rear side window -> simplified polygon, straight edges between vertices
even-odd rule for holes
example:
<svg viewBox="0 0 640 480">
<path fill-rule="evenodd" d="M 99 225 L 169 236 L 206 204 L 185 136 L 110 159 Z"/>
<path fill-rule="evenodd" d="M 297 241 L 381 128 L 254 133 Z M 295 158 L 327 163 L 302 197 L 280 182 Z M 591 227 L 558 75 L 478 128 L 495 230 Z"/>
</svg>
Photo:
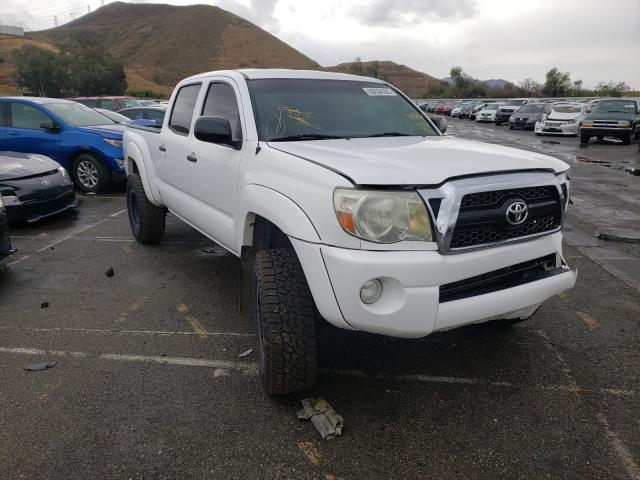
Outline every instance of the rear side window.
<svg viewBox="0 0 640 480">
<path fill-rule="evenodd" d="M 11 103 L 10 111 L 11 125 L 14 128 L 29 129 L 39 130 L 41 122 L 50 122 L 51 118 L 46 114 L 33 106 L 21 103 Z"/>
<path fill-rule="evenodd" d="M 153 120 L 158 124 L 162 124 L 163 122 L 165 113 L 163 111 L 157 110 L 148 110 L 146 113 L 146 118 L 152 120 Z"/>
<path fill-rule="evenodd" d="M 92 108 L 94 108 L 98 107 L 98 101 L 96 100 L 88 100 L 90 99 L 84 100 L 85 99 L 81 100 L 74 100 L 76 101 Z"/>
<path fill-rule="evenodd" d="M 138 119 L 143 119 L 144 115 L 143 111 L 139 110 L 128 110 L 126 111 L 121 111 L 120 113 L 133 120 Z"/>
<path fill-rule="evenodd" d="M 228 119 L 230 123 L 232 131 L 232 141 L 242 141 L 242 132 L 238 104 L 234 90 L 231 85 L 224 83 L 212 83 L 209 88 L 205 102 L 203 107 L 202 116 L 213 116 L 222 117 Z"/>
<path fill-rule="evenodd" d="M 100 108 L 106 109 L 111 111 L 115 111 L 116 109 L 115 105 L 113 100 L 101 100 L 100 106 L 102 107 Z"/>
<path fill-rule="evenodd" d="M 176 97 L 173 107 L 169 123 L 169 127 L 177 133 L 185 135 L 189 133 L 194 110 L 198 95 L 202 84 L 186 85 L 180 89 Z"/>
</svg>

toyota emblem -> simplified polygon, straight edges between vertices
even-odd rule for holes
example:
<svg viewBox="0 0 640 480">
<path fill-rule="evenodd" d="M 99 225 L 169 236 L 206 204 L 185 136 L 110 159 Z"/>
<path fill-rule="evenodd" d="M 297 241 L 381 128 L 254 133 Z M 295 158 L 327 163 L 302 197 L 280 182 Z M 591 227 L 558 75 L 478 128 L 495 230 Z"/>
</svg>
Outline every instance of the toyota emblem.
<svg viewBox="0 0 640 480">
<path fill-rule="evenodd" d="M 527 204 L 523 201 L 515 201 L 510 204 L 506 211 L 506 218 L 509 224 L 516 226 L 522 224 L 527 219 L 528 215 L 528 208 Z"/>
<path fill-rule="evenodd" d="M 41 185 L 46 186 L 50 185 L 51 184 L 50 180 L 46 179 L 42 179 L 41 181 Z"/>
</svg>

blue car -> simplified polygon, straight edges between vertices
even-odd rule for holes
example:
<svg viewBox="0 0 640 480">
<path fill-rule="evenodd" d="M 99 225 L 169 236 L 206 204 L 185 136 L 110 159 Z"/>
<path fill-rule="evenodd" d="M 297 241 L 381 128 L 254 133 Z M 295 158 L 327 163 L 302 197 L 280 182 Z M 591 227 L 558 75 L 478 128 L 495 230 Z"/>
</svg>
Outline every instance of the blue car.
<svg viewBox="0 0 640 480">
<path fill-rule="evenodd" d="M 124 127 L 91 108 L 76 102 L 59 99 L 24 97 L 1 97 L 0 102 L 0 151 L 10 151 L 40 154 L 51 158 L 67 169 L 71 175 L 77 188 L 86 192 L 100 192 L 106 190 L 113 180 L 124 178 L 124 165 L 122 143 Z"/>
</svg>

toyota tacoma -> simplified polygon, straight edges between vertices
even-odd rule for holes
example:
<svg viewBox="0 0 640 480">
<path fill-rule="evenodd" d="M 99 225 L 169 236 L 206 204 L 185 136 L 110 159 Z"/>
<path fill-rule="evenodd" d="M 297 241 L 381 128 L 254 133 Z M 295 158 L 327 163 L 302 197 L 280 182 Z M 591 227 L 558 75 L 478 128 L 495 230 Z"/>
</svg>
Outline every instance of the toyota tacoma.
<svg viewBox="0 0 640 480">
<path fill-rule="evenodd" d="M 128 214 L 133 235 L 141 244 L 161 241 L 168 210 L 240 258 L 240 310 L 255 323 L 258 367 L 266 391 L 275 395 L 310 389 L 317 373 L 318 329 L 325 321 L 341 328 L 401 337 L 419 337 L 464 325 L 492 321 L 515 323 L 529 318 L 546 299 L 573 287 L 577 275 L 563 260 L 561 230 L 569 200 L 568 164 L 549 156 L 445 136 L 405 94 L 382 80 L 328 72 L 248 69 L 205 73 L 187 78 L 176 86 L 161 129 L 127 125 L 124 140 Z"/>
</svg>

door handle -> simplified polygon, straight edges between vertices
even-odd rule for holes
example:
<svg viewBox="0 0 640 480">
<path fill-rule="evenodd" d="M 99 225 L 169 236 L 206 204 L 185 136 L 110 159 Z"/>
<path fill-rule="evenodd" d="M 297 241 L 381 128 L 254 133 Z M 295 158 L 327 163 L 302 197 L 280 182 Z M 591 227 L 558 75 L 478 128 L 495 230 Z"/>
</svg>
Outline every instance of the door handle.
<svg viewBox="0 0 640 480">
<path fill-rule="evenodd" d="M 187 160 L 191 162 L 197 162 L 197 158 L 194 153 L 192 153 L 187 156 Z"/>
<path fill-rule="evenodd" d="M 166 149 L 165 145 L 161 145 L 158 147 L 161 152 L 166 152 Z"/>
<path fill-rule="evenodd" d="M 10 131 L 8 133 L 9 136 L 20 136 L 21 134 L 20 132 Z"/>
</svg>

